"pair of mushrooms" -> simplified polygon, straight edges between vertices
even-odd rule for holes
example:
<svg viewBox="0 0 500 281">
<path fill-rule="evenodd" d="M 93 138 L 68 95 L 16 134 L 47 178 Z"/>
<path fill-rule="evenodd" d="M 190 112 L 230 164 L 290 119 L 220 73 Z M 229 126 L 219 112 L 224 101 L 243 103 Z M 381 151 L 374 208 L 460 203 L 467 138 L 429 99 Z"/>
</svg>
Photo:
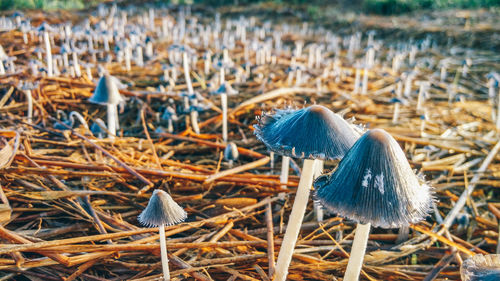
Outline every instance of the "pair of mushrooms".
<svg viewBox="0 0 500 281">
<path fill-rule="evenodd" d="M 276 110 L 274 114 L 263 114 L 255 128 L 255 134 L 271 151 L 284 156 L 300 158 L 304 159 L 303 169 L 276 265 L 275 281 L 285 281 L 306 208 L 316 165 L 324 159 L 342 159 L 334 173 L 318 177 L 314 183 L 316 199 L 331 212 L 358 222 L 349 260 L 344 279 L 348 281 L 358 280 L 361 269 L 371 225 L 384 228 L 393 228 L 405 226 L 422 220 L 430 210 L 433 200 L 430 189 L 426 184 L 421 184 L 409 164 L 404 153 L 396 141 L 386 131 L 379 129 L 369 130 L 360 137 L 357 131 L 341 117 L 323 106 L 315 105 L 299 110 Z"/>
</svg>

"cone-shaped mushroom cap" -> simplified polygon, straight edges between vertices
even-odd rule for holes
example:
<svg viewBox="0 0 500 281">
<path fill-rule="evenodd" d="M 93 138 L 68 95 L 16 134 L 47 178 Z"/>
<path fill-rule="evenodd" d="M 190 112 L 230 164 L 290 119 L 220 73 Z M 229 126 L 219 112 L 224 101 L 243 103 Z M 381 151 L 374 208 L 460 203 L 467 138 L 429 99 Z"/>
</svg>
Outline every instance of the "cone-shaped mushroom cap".
<svg viewBox="0 0 500 281">
<path fill-rule="evenodd" d="M 404 153 L 393 137 L 383 130 L 375 129 L 367 132 L 358 140 L 341 161 L 336 171 L 331 174 L 319 177 L 314 183 L 316 191 L 316 198 L 320 203 L 331 211 L 341 216 L 349 218 L 362 223 L 371 223 L 374 227 L 395 228 L 418 222 L 424 218 L 430 210 L 433 198 L 428 185 L 420 184 L 417 177 L 412 170 Z"/>
<path fill-rule="evenodd" d="M 488 255 L 477 254 L 463 262 L 460 270 L 462 279 L 464 281 L 496 281 L 500 280 L 500 255 L 496 254 L 492 254 Z"/>
<path fill-rule="evenodd" d="M 187 218 L 187 214 L 182 207 L 177 204 L 171 197 L 169 194 L 161 190 L 156 189 L 150 199 L 147 206 L 143 211 L 138 217 L 139 222 L 144 225 L 150 227 L 156 227 L 162 225 L 173 225 L 179 223 L 183 221 Z"/>
<path fill-rule="evenodd" d="M 341 159 L 352 146 L 359 137 L 359 135 L 347 121 L 324 106 L 316 105 L 298 110 L 277 110 L 272 114 L 262 114 L 254 128 L 254 132 L 258 139 L 262 141 L 270 150 L 278 154 L 291 157 L 302 158 Z"/>
<path fill-rule="evenodd" d="M 99 79 L 98 84 L 95 90 L 93 96 L 88 100 L 93 103 L 104 104 L 118 104 L 124 100 L 119 93 L 117 84 L 114 77 L 108 74 L 105 74 Z"/>
<path fill-rule="evenodd" d="M 238 149 L 236 144 L 234 142 L 230 142 L 226 147 L 224 151 L 224 157 L 226 161 L 235 161 L 238 159 L 239 155 Z"/>
</svg>

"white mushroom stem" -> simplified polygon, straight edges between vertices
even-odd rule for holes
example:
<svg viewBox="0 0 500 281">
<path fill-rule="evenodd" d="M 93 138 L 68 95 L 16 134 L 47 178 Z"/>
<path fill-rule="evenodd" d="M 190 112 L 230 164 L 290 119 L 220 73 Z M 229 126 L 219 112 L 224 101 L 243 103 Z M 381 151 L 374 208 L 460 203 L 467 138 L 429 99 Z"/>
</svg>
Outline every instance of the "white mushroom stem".
<svg viewBox="0 0 500 281">
<path fill-rule="evenodd" d="M 62 57 L 63 59 L 63 64 L 64 68 L 68 68 L 69 66 L 69 62 L 68 53 L 64 53 Z"/>
<path fill-rule="evenodd" d="M 81 71 L 77 55 L 77 53 L 75 52 L 72 53 L 73 64 L 75 71 L 76 77 L 81 77 Z"/>
<path fill-rule="evenodd" d="M 447 76 L 447 70 L 445 65 L 443 65 L 440 70 L 440 81 L 443 82 L 446 80 Z"/>
<path fill-rule="evenodd" d="M 87 77 L 89 80 L 93 80 L 92 72 L 90 66 L 86 66 L 86 69 Z"/>
<path fill-rule="evenodd" d="M 353 94 L 358 94 L 359 92 L 359 88 L 361 72 L 360 68 L 356 68 L 355 76 L 354 87 Z"/>
<path fill-rule="evenodd" d="M 366 95 L 367 94 L 368 84 L 368 68 L 366 67 L 364 68 L 363 79 L 362 91 L 361 93 L 362 95 Z"/>
<path fill-rule="evenodd" d="M 288 221 L 285 235 L 279 253 L 276 266 L 276 276 L 275 281 L 285 281 L 288 273 L 288 268 L 290 264 L 297 239 L 301 226 L 308 201 L 313 179 L 315 167 L 319 161 L 316 160 L 306 159 L 304 162 L 303 167 L 292 210 Z"/>
<path fill-rule="evenodd" d="M 228 133 L 227 114 L 227 94 L 225 93 L 223 93 L 219 96 L 221 96 L 222 118 L 222 134 L 223 142 L 225 142 L 226 143 L 228 139 Z"/>
<path fill-rule="evenodd" d="M 118 121 L 117 119 L 116 121 L 117 113 L 117 105 L 115 104 L 108 104 L 107 107 L 107 126 L 109 134 L 109 138 L 113 140 L 116 135 L 116 125 Z"/>
<path fill-rule="evenodd" d="M 27 98 L 28 108 L 27 113 L 28 123 L 32 124 L 33 107 L 33 103 L 32 94 L 31 90 L 25 90 L 26 100 Z"/>
<path fill-rule="evenodd" d="M 394 103 L 394 109 L 392 121 L 393 124 L 397 124 L 398 122 L 400 110 L 400 104 L 401 103 L 398 102 Z"/>
<path fill-rule="evenodd" d="M 324 217 L 324 213 L 323 208 L 319 202 L 317 201 L 313 201 L 314 209 L 313 209 L 317 220 L 318 222 L 322 222 Z M 323 171 L 324 165 L 324 161 L 322 160 L 317 160 L 318 162 L 315 167 L 313 179 L 315 179 L 321 175 Z"/>
<path fill-rule="evenodd" d="M 198 122 L 198 112 L 195 110 L 194 110 L 190 112 L 191 119 L 191 123 L 193 128 L 193 130 L 196 134 L 200 134 L 200 130 Z"/>
<path fill-rule="evenodd" d="M 0 60 L 0 75 L 5 75 L 5 68 L 2 60 Z"/>
<path fill-rule="evenodd" d="M 125 62 L 126 70 L 129 71 L 131 70 L 131 48 L 128 46 L 126 46 L 124 51 L 125 55 Z"/>
<path fill-rule="evenodd" d="M 168 127 L 167 129 L 169 133 L 173 133 L 174 129 L 173 131 L 173 123 L 172 119 L 168 119 Z"/>
<path fill-rule="evenodd" d="M 184 52 L 183 55 L 183 65 L 185 77 L 186 82 L 188 90 L 188 92 L 191 96 L 194 92 L 194 91 L 190 77 L 189 70 L 189 62 L 188 57 L 186 52 Z"/>
<path fill-rule="evenodd" d="M 47 74 L 49 78 L 53 76 L 53 63 L 52 58 L 51 45 L 50 41 L 49 34 L 46 30 L 44 33 L 45 50 L 46 52 Z"/>
<path fill-rule="evenodd" d="M 167 249 L 166 245 L 165 228 L 163 224 L 159 226 L 160 243 L 161 257 L 161 258 L 163 273 L 163 280 L 165 281 L 169 281 L 170 279 L 170 275 L 168 263 Z"/>
<path fill-rule="evenodd" d="M 394 106 L 394 112 L 392 122 L 393 124 L 397 124 L 399 119 L 400 107 L 400 106 L 399 102 L 396 102 Z M 397 83 L 396 92 L 396 96 L 398 99 L 402 98 L 403 84 L 402 80 Z"/>
<path fill-rule="evenodd" d="M 205 75 L 208 75 L 210 71 L 211 55 L 207 53 L 205 58 L 204 65 L 204 71 Z"/>
<path fill-rule="evenodd" d="M 288 179 L 289 173 L 290 157 L 286 156 L 283 156 L 282 158 L 282 162 L 280 178 L 280 183 L 283 185 L 280 187 L 284 188 L 287 188 Z"/>
<path fill-rule="evenodd" d="M 365 224 L 358 223 L 355 234 L 348 263 L 344 277 L 343 281 L 358 281 L 362 267 L 363 262 L 369 236 L 371 223 Z"/>
</svg>

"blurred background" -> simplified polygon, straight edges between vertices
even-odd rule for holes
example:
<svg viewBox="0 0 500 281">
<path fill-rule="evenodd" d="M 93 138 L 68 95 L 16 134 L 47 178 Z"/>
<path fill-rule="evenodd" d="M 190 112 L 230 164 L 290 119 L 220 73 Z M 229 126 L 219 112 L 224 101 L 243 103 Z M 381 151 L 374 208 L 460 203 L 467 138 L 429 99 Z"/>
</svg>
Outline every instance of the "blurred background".
<svg viewBox="0 0 500 281">
<path fill-rule="evenodd" d="M 310 13 L 314 13 L 319 9 L 326 6 L 341 9 L 345 9 L 360 12 L 386 15 L 413 12 L 411 11 L 428 10 L 457 9 L 469 9 L 484 8 L 489 9 L 500 6 L 500 0 L 364 0 L 342 1 L 294 0 L 289 1 L 279 0 L 199 0 L 174 1 L 154 0 L 148 2 L 155 3 L 192 4 L 206 4 L 212 6 L 230 6 L 263 4 L 276 4 L 299 8 L 302 7 Z M 111 1 L 87 0 L 0 0 L 0 10 L 25 9 L 41 9 L 45 10 L 68 9 L 82 9 L 87 8 L 102 2 L 113 2 Z M 117 2 L 132 3 L 135 1 L 118 1 Z"/>
</svg>

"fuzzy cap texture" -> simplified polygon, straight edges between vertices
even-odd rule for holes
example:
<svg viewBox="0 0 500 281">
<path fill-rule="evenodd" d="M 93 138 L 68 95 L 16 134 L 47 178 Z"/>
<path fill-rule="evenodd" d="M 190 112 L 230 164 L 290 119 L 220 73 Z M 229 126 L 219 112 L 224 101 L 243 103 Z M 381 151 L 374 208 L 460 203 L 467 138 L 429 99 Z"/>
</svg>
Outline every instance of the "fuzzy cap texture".
<svg viewBox="0 0 500 281">
<path fill-rule="evenodd" d="M 143 211 L 138 217 L 139 222 L 144 225 L 148 227 L 157 227 L 162 225 L 170 226 L 179 223 L 183 221 L 187 218 L 187 214 L 182 207 L 177 204 L 172 198 L 169 194 L 162 190 L 156 189 L 150 199 L 147 206 Z"/>
<path fill-rule="evenodd" d="M 395 228 L 415 223 L 425 218 L 431 209 L 433 198 L 429 185 L 420 184 L 419 180 L 411 168 L 401 148 L 391 135 L 380 129 L 375 129 L 367 132 L 359 139 L 340 162 L 337 169 L 331 174 L 320 176 L 314 183 L 316 200 L 332 212 L 344 217 L 363 223 L 371 223 L 374 227 Z"/>
<path fill-rule="evenodd" d="M 117 104 L 122 103 L 123 99 L 120 94 L 116 79 L 116 78 L 108 74 L 105 74 L 99 79 L 98 84 L 92 96 L 89 100 L 90 102 L 94 103 L 107 105 L 108 104 Z"/>
<path fill-rule="evenodd" d="M 486 255 L 478 254 L 464 261 L 462 265 L 460 270 L 463 281 L 496 281 L 500 280 L 500 255 L 496 254 L 492 254 Z"/>
<path fill-rule="evenodd" d="M 313 105 L 306 108 L 296 110 L 292 109 L 276 110 L 272 114 L 264 113 L 258 119 L 258 124 L 254 125 L 256 137 L 266 145 L 268 149 L 280 155 L 297 158 L 316 159 L 341 159 L 360 136 L 347 121 L 324 106 L 318 105 Z"/>
</svg>

